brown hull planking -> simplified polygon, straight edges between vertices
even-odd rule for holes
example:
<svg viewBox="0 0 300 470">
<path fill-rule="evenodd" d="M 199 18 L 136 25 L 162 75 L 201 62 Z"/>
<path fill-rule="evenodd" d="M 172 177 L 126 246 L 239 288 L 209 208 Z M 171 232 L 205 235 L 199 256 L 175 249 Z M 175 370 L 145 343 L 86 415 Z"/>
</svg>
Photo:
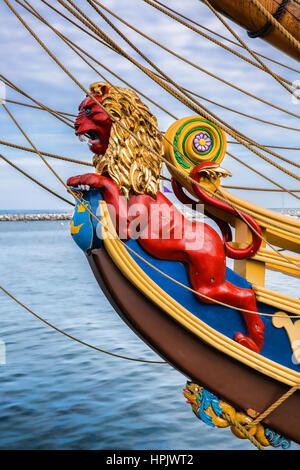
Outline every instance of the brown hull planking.
<svg viewBox="0 0 300 470">
<path fill-rule="evenodd" d="M 153 303 L 142 295 L 116 267 L 104 248 L 98 250 L 94 250 L 88 259 L 91 268 L 101 288 L 112 305 L 120 316 L 133 331 L 165 360 L 187 377 L 200 384 L 237 408 L 246 412 L 250 409 L 262 412 L 288 390 L 289 387 L 260 373 L 225 355 L 210 346 L 185 329 Z M 300 391 L 297 391 L 269 416 L 264 421 L 264 425 L 291 439 L 296 442 L 300 443 Z"/>
<path fill-rule="evenodd" d="M 215 9 L 229 18 L 250 32 L 255 32 L 264 26 L 268 21 L 265 17 L 250 0 L 210 0 L 210 2 Z M 290 0 L 285 9 L 278 20 L 283 27 L 296 39 L 300 42 L 300 4 Z M 266 41 L 297 60 L 300 60 L 300 52 L 290 43 L 288 39 L 284 37 L 280 31 L 272 26 L 263 38 Z M 282 0 L 260 0 L 260 3 L 272 14 L 276 11 Z M 248 41 L 248 44 L 255 48 L 255 40 L 253 39 Z"/>
</svg>

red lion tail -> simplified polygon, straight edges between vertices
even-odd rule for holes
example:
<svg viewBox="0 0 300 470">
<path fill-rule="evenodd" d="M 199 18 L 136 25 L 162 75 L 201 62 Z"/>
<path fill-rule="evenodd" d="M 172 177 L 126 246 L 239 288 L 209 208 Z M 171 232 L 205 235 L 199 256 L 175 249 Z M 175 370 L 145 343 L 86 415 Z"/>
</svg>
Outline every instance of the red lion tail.
<svg viewBox="0 0 300 470">
<path fill-rule="evenodd" d="M 234 248 L 229 243 L 232 239 L 232 235 L 230 227 L 228 224 L 209 212 L 209 209 L 205 209 L 204 213 L 214 220 L 219 227 L 222 233 L 226 254 L 229 258 L 238 259 L 244 259 L 254 256 L 261 246 L 262 238 L 261 239 L 262 233 L 261 228 L 254 218 L 242 211 L 238 211 L 225 202 L 214 198 L 209 195 L 202 188 L 196 184 L 192 184 L 192 187 L 195 194 L 202 202 L 208 206 L 214 207 L 223 211 L 231 214 L 239 218 L 247 223 L 250 229 L 252 236 L 252 242 L 245 248 Z M 181 185 L 172 177 L 172 184 L 173 190 L 177 198 L 183 203 L 188 204 L 192 204 L 195 208 L 197 203 L 186 195 L 183 191 Z M 197 184 L 200 180 L 201 174 L 207 167 L 215 165 L 214 162 L 207 162 L 197 165 L 193 170 L 191 176 Z"/>
</svg>

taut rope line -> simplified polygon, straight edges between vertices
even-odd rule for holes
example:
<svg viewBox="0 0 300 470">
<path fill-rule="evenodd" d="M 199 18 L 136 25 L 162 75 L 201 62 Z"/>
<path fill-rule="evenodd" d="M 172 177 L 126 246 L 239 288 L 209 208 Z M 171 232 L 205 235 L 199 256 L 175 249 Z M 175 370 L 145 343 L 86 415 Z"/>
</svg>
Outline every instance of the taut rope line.
<svg viewBox="0 0 300 470">
<path fill-rule="evenodd" d="M 84 50 L 74 43 L 66 36 L 64 36 L 68 40 L 72 42 L 73 46 L 77 48 L 87 55 L 91 59 L 121 81 L 134 90 L 139 94 L 158 107 L 172 117 L 177 120 L 178 118 L 165 109 L 138 90 L 136 88 L 103 64 L 98 61 Z M 253 116 L 247 114 L 215 102 L 208 99 L 194 92 L 184 88 L 185 91 L 202 99 L 232 112 L 240 115 L 246 117 L 274 126 L 299 132 L 300 130 L 295 128 L 275 123 Z M 92 34 L 73 21 L 51 5 L 45 0 L 41 1 L 47 5 L 47 6 L 55 11 L 64 18 L 65 18 L 84 32 L 89 35 L 95 40 L 99 41 L 99 39 L 98 37 Z M 115 52 L 118 53 L 115 49 L 107 45 L 108 44 L 101 41 L 100 42 Z M 18 0 L 15 1 L 24 8 L 26 8 L 23 3 Z M 31 11 L 27 9 L 31 13 Z"/>
<path fill-rule="evenodd" d="M 174 13 L 180 17 L 199 27 L 224 40 L 231 43 L 232 44 L 241 48 L 244 48 L 241 44 L 236 42 L 229 38 L 222 35 L 217 32 L 210 29 L 206 27 L 192 19 L 185 16 L 181 13 L 160 2 L 159 0 L 152 0 L 156 3 Z M 264 55 L 256 51 L 252 51 L 256 54 L 265 59 L 292 71 L 300 74 L 300 70 L 298 70 L 292 67 L 267 56 Z M 184 24 L 189 28 L 191 26 L 187 23 Z M 178 21 L 178 18 L 174 17 L 175 20 Z"/>
<path fill-rule="evenodd" d="M 9 297 L 35 317 L 51 328 L 76 342 L 102 353 L 118 358 L 125 359 L 130 361 L 146 363 L 153 364 L 169 364 L 164 361 L 156 361 L 146 360 L 135 358 L 133 358 L 106 351 L 90 344 L 77 338 L 63 330 L 57 327 L 40 316 L 34 312 L 10 293 L 2 286 L 0 284 L 0 289 Z"/>
<path fill-rule="evenodd" d="M 165 89 L 184 104 L 205 117 L 213 123 L 218 126 L 233 137 L 247 148 L 258 156 L 290 176 L 300 181 L 300 176 L 297 175 L 278 164 L 259 152 L 249 145 L 246 141 L 247 140 L 262 150 L 277 156 L 276 153 L 266 149 L 243 135 L 235 129 L 209 111 L 200 103 L 196 101 L 179 85 L 169 77 L 159 68 L 141 51 L 114 25 L 111 22 L 92 2 L 91 0 L 87 0 L 93 7 L 117 33 L 159 73 L 163 76 L 163 79 L 167 81 L 177 88 L 181 92 L 178 92 L 165 83 L 154 74 L 139 63 L 125 52 L 94 24 L 71 0 L 68 0 L 69 3 L 86 18 L 87 18 L 92 25 L 94 30 L 110 44 L 114 47 L 119 50 L 121 55 L 122 55 L 132 62 L 154 80 L 160 84 Z M 62 0 L 58 0 L 62 5 L 66 3 Z M 295 198 L 300 200 L 295 194 L 291 193 Z M 245 139 L 244 143 L 242 139 Z"/>
<path fill-rule="evenodd" d="M 150 0 L 142 0 L 154 8 L 187 27 L 193 31 L 211 41 L 217 45 L 225 49 L 229 52 L 235 55 L 241 59 L 254 66 L 264 71 L 269 74 L 288 91 L 293 94 L 293 92 L 285 83 L 292 85 L 292 82 L 272 72 L 263 62 L 257 55 L 257 54 L 248 47 L 225 22 L 223 24 L 239 42 L 242 46 L 248 53 L 252 55 L 257 62 L 253 61 L 245 56 L 241 54 L 217 40 L 193 27 L 182 20 L 176 17 L 156 4 Z M 104 6 L 97 0 L 92 0 L 99 5 L 111 14 L 117 18 L 117 16 Z M 119 19 L 125 24 L 127 23 L 123 20 Z M 207 6 L 210 6 L 204 0 Z"/>
<path fill-rule="evenodd" d="M 73 128 L 73 121 L 72 121 L 68 118 L 66 116 L 62 117 L 58 112 L 44 105 L 38 101 L 33 98 L 28 94 L 19 88 L 10 81 L 4 76 L 0 73 L 0 77 L 3 82 L 8 86 L 19 93 L 26 97 L 35 103 L 40 107 L 46 111 L 47 111 L 52 115 L 65 124 L 72 128 Z"/>
<path fill-rule="evenodd" d="M 119 80 L 134 90 L 140 95 L 171 117 L 177 120 L 178 118 L 171 113 L 152 99 L 136 88 L 131 84 L 125 80 L 119 75 L 114 72 L 91 56 L 79 46 L 71 41 L 67 36 L 63 36 L 69 41 L 72 42 L 73 46 L 77 48 L 83 52 L 94 61 L 103 68 Z M 54 11 L 61 16 L 66 19 L 85 33 L 106 47 L 109 47 L 113 52 L 117 52 L 115 50 L 102 41 L 95 35 L 94 35 L 87 30 L 83 28 L 54 7 L 54 6 L 50 4 L 45 0 L 40 0 L 45 4 Z M 19 0 L 15 1 L 32 14 L 32 11 L 28 10 Z M 39 14 L 40 19 L 43 17 Z M 29 7 L 33 8 L 32 6 Z"/>
<path fill-rule="evenodd" d="M 5 2 L 18 18 L 30 33 L 51 57 L 63 70 L 95 103 L 105 110 L 104 108 L 83 86 L 66 68 L 37 36 L 20 16 L 10 4 L 8 0 L 4 0 Z M 144 143 L 139 139 L 130 131 L 117 120 L 118 125 L 126 130 L 133 138 L 146 147 L 150 151 L 163 161 L 173 167 L 175 168 L 173 169 L 181 174 L 183 173 L 174 166 L 169 164 L 169 162 Z M 289 260 L 279 251 L 267 242 L 264 238 L 260 236 L 267 244 L 283 258 L 290 263 L 290 262 L 298 267 L 298 264 L 293 261 Z M 76 200 L 78 200 L 77 196 L 71 191 L 61 179 L 57 174 L 58 178 L 67 189 L 67 191 L 71 192 Z M 185 175 L 183 176 L 192 182 L 195 182 L 189 176 Z M 47 166 L 56 174 L 49 164 L 46 161 Z M 239 213 L 238 209 L 231 204 L 230 205 L 235 209 L 237 213 Z M 111 116 L 110 117 L 115 121 L 115 117 Z M 201 187 L 203 185 L 196 183 Z M 220 199 L 220 195 L 216 197 Z M 39 154 L 42 159 L 44 158 Z M 211 191 L 208 192 L 212 193 Z"/>
<path fill-rule="evenodd" d="M 284 82 L 289 83 L 289 85 L 293 85 L 292 82 L 286 80 L 276 74 L 268 67 L 264 63 L 247 45 L 244 41 L 242 41 L 232 28 L 229 25 L 221 16 L 211 4 L 208 0 L 202 0 L 214 14 L 219 20 L 227 29 L 252 56 L 262 66 L 264 70 L 268 73 L 283 87 L 290 93 L 294 95 L 293 90 L 288 87 Z M 296 96 L 297 99 L 300 100 L 300 96 Z M 149 1 L 145 0 L 143 1 Z"/>
<path fill-rule="evenodd" d="M 192 292 L 198 296 L 205 299 L 209 300 L 211 302 L 236 310 L 253 314 L 257 314 L 258 313 L 263 316 L 270 317 L 274 316 L 271 314 L 261 313 L 248 310 L 233 306 L 217 300 L 198 292 L 173 278 L 165 273 L 141 256 L 136 252 L 125 244 L 121 239 L 118 239 L 122 245 L 126 247 L 127 250 L 131 252 L 145 263 L 158 272 L 178 285 Z M 82 202 L 78 197 L 64 182 L 57 173 L 37 149 L 25 132 L 12 115 L 6 106 L 2 103 L 5 109 L 13 121 L 26 139 L 35 150 L 35 153 L 37 153 L 50 170 L 59 180 L 67 190 L 81 206 L 85 208 L 89 213 L 104 229 L 108 233 L 114 238 L 116 238 L 115 236 L 103 223 L 88 207 L 84 206 Z M 299 315 L 293 316 L 291 314 L 290 318 L 299 318 Z M 284 259 L 285 257 L 282 253 L 278 252 Z M 198 183 L 201 188 L 203 186 Z M 291 259 L 287 261 L 292 262 Z M 295 264 L 297 267 L 297 263 L 292 263 Z M 128 129 L 127 132 L 131 132 Z M 192 180 L 194 183 L 196 181 Z M 236 211 L 238 209 L 234 208 Z M 265 239 L 262 237 L 263 241 Z M 273 248 L 275 251 L 277 249 Z"/>
<path fill-rule="evenodd" d="M 273 15 L 270 14 L 261 3 L 257 0 L 250 0 L 265 17 L 271 22 L 274 27 L 280 31 L 283 36 L 287 38 L 292 45 L 300 52 L 300 43 L 276 20 Z"/>
<path fill-rule="evenodd" d="M 40 110 L 47 111 L 46 109 L 40 106 L 35 106 L 27 103 L 11 100 L 6 98 L 5 101 L 12 104 L 15 104 L 26 107 L 31 107 L 29 108 Z M 61 111 L 55 111 L 55 112 L 64 116 L 68 116 L 75 117 L 76 119 L 76 115 L 69 113 Z M 74 121 L 69 121 L 72 122 Z"/>
<path fill-rule="evenodd" d="M 90 29 L 92 30 L 106 41 L 108 46 L 116 52 L 125 57 L 150 76 L 145 70 L 148 70 L 139 64 L 115 43 L 88 17 L 85 13 L 70 0 L 66 0 L 82 15 L 82 17 L 75 11 L 70 8 L 63 0 L 57 0 L 62 5 L 72 14 Z M 210 72 L 204 69 L 202 71 L 216 79 L 221 81 L 227 85 L 232 87 L 243 93 L 244 93 L 251 97 L 260 101 L 265 104 L 290 115 L 299 118 L 300 116 L 287 110 L 273 104 L 248 92 Z M 119 35 L 120 34 L 119 30 L 115 26 L 111 26 L 117 31 Z M 183 88 L 176 84 L 176 87 L 182 91 Z M 130 42 L 127 37 L 123 37 L 126 42 Z M 191 105 L 185 105 L 193 109 Z M 100 16 L 104 16 L 103 14 L 99 12 Z M 96 9 L 95 5 L 90 4 Z M 151 65 L 155 68 L 155 64 Z M 195 67 L 195 63 L 191 66 Z M 109 21 L 106 17 L 106 21 L 109 22 Z M 135 47 L 133 44 L 132 46 L 134 49 Z M 137 53 L 142 54 L 141 51 Z M 172 83 L 171 79 L 168 80 Z M 160 73 L 164 75 L 161 71 Z M 199 69 L 201 68 L 197 66 Z M 167 90 L 169 93 L 171 92 Z"/>
<path fill-rule="evenodd" d="M 30 6 L 30 7 L 34 12 L 30 10 L 26 7 L 18 0 L 17 0 L 17 4 L 18 3 L 29 11 L 41 21 L 46 24 L 63 40 L 68 42 L 68 46 L 87 63 L 87 65 L 93 69 L 97 73 L 107 82 L 110 83 L 107 79 L 74 49 L 69 43 L 70 43 L 76 48 L 80 50 L 85 54 L 91 59 L 114 75 L 116 75 L 113 72 L 98 61 L 84 50 L 78 46 L 72 41 L 50 25 L 29 3 L 29 2 L 25 0 L 26 4 Z M 240 112 L 214 102 L 186 89 L 184 89 L 188 92 L 205 100 L 222 107 L 231 111 L 250 118 L 269 124 L 274 125 L 278 127 L 283 127 L 292 130 L 300 131 L 296 129 L 269 122 Z M 300 165 L 284 157 L 273 152 L 268 152 L 275 156 L 290 164 L 300 168 Z M 173 115 L 171 113 L 152 101 L 155 105 L 159 107 L 173 118 L 178 119 Z M 261 146 L 265 151 L 266 146 Z M 145 98 L 149 100 L 146 96 L 142 94 Z M 257 144 L 253 141 L 253 145 Z M 132 86 L 126 82 L 127 85 Z M 137 89 L 136 92 L 140 93 Z M 117 76 L 117 78 L 121 78 Z"/>
<path fill-rule="evenodd" d="M 57 193 L 38 181 L 38 180 L 31 176 L 19 167 L 5 157 L 1 154 L 0 153 L 0 158 L 1 158 L 7 163 L 18 171 L 22 174 L 41 187 L 58 198 L 70 205 L 74 207 L 75 205 L 74 203 L 68 200 L 61 196 Z"/>
<path fill-rule="evenodd" d="M 87 166 L 94 167 L 93 163 L 81 161 L 74 159 L 57 155 L 50 153 L 40 151 L 41 154 L 48 157 L 65 161 L 72 163 L 79 164 Z M 37 153 L 35 150 L 30 148 L 19 145 L 12 143 L 0 140 L 0 144 L 3 145 L 14 148 L 22 150 L 33 153 Z"/>
<path fill-rule="evenodd" d="M 60 37 L 65 41 L 63 35 L 54 28 L 44 19 L 42 21 L 46 24 Z M 228 200 L 221 197 L 216 194 L 214 194 L 218 199 L 218 197 L 222 200 L 230 204 L 236 211 L 238 215 L 239 213 L 237 209 L 237 208 L 232 205 L 234 204 L 229 203 Z M 162 136 L 168 143 L 174 147 L 174 143 L 173 145 L 164 135 L 162 135 L 161 131 L 157 128 L 151 123 L 150 123 Z M 26 2 L 35 13 L 32 13 L 36 16 L 41 17 L 37 11 L 25 0 Z M 278 185 L 274 181 L 274 184 L 283 189 L 287 192 L 289 192 L 289 190 L 287 190 L 280 185 Z M 100 76 L 106 80 L 106 79 L 101 73 Z M 147 121 L 149 122 L 147 116 L 144 116 Z M 84 60 L 81 55 L 77 52 L 78 55 Z M 268 245 L 268 241 L 264 240 L 267 245 Z M 160 156 L 161 159 L 166 162 L 166 160 L 165 160 Z M 109 81 L 110 86 L 114 87 Z M 276 248 L 272 247 L 273 251 L 274 250 Z M 269 179 L 270 183 L 271 182 L 273 181 Z M 247 221 L 245 221 L 247 225 L 248 225 Z M 135 137 L 136 138 L 137 137 L 133 135 L 133 137 Z M 175 150 L 179 151 L 177 148 Z M 97 70 L 95 71 L 99 73 Z M 288 261 L 287 258 L 286 261 Z"/>
<path fill-rule="evenodd" d="M 248 146 L 240 140 L 239 142 L 246 146 L 249 149 L 272 165 L 288 174 L 298 180 L 300 180 L 300 177 L 291 172 L 264 156 L 260 153 L 254 150 L 251 150 L 251 147 Z M 254 145 L 271 154 L 286 161 L 286 159 L 275 153 L 268 150 L 262 146 L 261 146 L 255 142 L 246 137 L 243 137 Z M 85 24 L 89 27 L 91 27 L 86 21 L 79 17 L 77 13 L 72 11 L 69 7 L 64 4 L 66 3 L 59 0 L 62 5 L 70 11 Z M 154 74 L 152 72 L 147 69 L 145 69 L 134 61 L 135 64 L 139 67 L 148 75 L 153 78 L 152 74 Z M 101 33 L 103 38 L 103 34 L 95 24 L 89 20 L 92 24 L 92 29 L 97 32 L 97 34 Z M 79 11 L 88 19 L 84 13 L 74 5 L 75 8 Z M 290 194 L 298 199 L 300 199 L 300 198 L 291 192 L 290 193 Z M 236 139 L 236 135 L 235 132 L 239 132 L 234 129 L 234 134 L 230 134 L 233 135 Z M 114 48 L 119 47 L 113 43 L 112 43 Z M 121 54 L 128 58 L 128 56 L 124 53 Z M 196 112 L 200 113 L 199 109 L 196 109 Z M 213 120 L 210 115 L 208 118 L 209 119 Z M 163 86 L 161 82 L 157 82 L 162 86 Z M 129 55 L 129 60 L 133 61 L 132 60 Z M 169 93 L 170 89 L 166 88 Z M 222 125 L 218 124 L 221 128 L 222 128 Z M 225 129 L 229 134 L 230 132 L 226 129 Z M 69 1 L 69 3 L 73 3 L 71 2 Z M 176 96 L 179 100 L 178 96 Z M 153 79 L 156 81 L 158 80 Z M 20 3 L 18 0 L 18 3 Z M 204 114 L 203 111 L 202 114 Z"/>
</svg>

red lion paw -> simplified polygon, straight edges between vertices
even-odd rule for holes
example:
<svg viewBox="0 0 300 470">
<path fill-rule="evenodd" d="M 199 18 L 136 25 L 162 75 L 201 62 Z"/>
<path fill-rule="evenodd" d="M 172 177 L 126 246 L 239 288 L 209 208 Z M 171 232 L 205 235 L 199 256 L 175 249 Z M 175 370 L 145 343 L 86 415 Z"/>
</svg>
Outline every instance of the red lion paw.
<svg viewBox="0 0 300 470">
<path fill-rule="evenodd" d="M 264 331 L 257 328 L 255 332 L 250 333 L 250 336 L 246 336 L 241 333 L 236 333 L 234 339 L 240 344 L 256 352 L 260 353 L 262 349 L 264 341 Z"/>
<path fill-rule="evenodd" d="M 79 187 L 83 186 L 84 188 L 81 189 L 99 188 L 102 187 L 103 181 L 103 177 L 100 175 L 93 173 L 87 173 L 87 174 L 71 177 L 67 180 L 67 185 L 70 186 L 75 187 Z"/>
</svg>

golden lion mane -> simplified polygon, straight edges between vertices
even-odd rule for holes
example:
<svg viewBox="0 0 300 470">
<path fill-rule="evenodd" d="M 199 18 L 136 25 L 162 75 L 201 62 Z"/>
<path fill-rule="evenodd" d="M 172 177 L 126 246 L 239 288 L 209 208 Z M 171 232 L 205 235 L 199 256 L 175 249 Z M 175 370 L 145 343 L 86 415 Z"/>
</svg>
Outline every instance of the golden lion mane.
<svg viewBox="0 0 300 470">
<path fill-rule="evenodd" d="M 146 193 L 155 197 L 158 190 L 162 163 L 160 159 L 132 136 L 117 123 L 120 122 L 140 140 L 154 151 L 160 155 L 164 155 L 163 137 L 157 130 L 157 119 L 150 111 L 148 107 L 144 104 L 134 91 L 128 89 L 97 82 L 90 86 L 91 93 L 98 93 L 102 98 L 103 107 L 115 118 L 112 125 L 108 148 L 105 155 L 94 155 L 93 162 L 97 173 L 107 172 L 112 179 L 116 182 L 123 193 L 128 198 L 131 190 L 140 195 Z M 110 91 L 102 96 L 102 90 L 105 85 Z"/>
</svg>

